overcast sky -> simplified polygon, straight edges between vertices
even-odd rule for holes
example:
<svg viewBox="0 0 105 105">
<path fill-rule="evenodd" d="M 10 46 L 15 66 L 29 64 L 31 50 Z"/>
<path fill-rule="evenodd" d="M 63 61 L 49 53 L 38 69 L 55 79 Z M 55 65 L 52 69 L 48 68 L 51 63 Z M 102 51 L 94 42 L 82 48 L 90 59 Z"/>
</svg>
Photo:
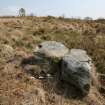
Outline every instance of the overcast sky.
<svg viewBox="0 0 105 105">
<path fill-rule="evenodd" d="M 43 16 L 47 15 L 60 16 L 64 14 L 67 17 L 83 17 L 81 18 L 88 16 L 93 18 L 104 17 L 105 17 L 105 0 L 0 0 L 0 15 L 14 15 L 18 14 L 18 9 L 22 7 L 26 9 L 27 14 L 33 13 L 38 16 Z"/>
</svg>

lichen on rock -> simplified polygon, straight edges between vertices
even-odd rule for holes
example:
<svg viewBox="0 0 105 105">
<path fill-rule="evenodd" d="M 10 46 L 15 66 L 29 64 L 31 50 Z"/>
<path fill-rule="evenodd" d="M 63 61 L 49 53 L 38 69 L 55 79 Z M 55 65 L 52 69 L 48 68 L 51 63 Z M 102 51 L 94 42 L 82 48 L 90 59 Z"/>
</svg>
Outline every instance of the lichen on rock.
<svg viewBox="0 0 105 105">
<path fill-rule="evenodd" d="M 69 54 L 65 55 L 62 59 L 61 75 L 62 79 L 69 83 L 73 85 L 77 88 L 80 89 L 83 94 L 88 94 L 90 88 L 91 82 L 91 71 L 92 67 L 91 66 L 92 62 L 90 61 L 92 61 L 90 57 L 87 55 L 86 51 L 79 49 L 72 49 Z"/>
</svg>

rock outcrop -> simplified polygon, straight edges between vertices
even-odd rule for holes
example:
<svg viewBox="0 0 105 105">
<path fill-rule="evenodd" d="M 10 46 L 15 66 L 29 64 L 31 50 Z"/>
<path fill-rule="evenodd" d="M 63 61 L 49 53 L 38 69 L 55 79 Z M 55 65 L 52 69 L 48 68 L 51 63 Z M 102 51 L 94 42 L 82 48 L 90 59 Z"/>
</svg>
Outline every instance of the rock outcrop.
<svg viewBox="0 0 105 105">
<path fill-rule="evenodd" d="M 39 64 L 41 68 L 41 70 L 43 73 L 50 74 L 48 73 L 52 74 L 56 72 L 58 68 L 58 64 L 62 57 L 68 53 L 69 51 L 69 49 L 65 47 L 62 43 L 54 41 L 45 41 L 47 42 L 43 42 L 36 47 L 34 51 L 35 58 L 37 62 L 37 64 Z"/>
<path fill-rule="evenodd" d="M 41 68 L 41 70 L 40 72 L 47 75 L 50 74 L 54 75 L 55 72 L 55 74 L 57 73 L 59 74 L 59 78 L 65 82 L 72 85 L 76 88 L 80 90 L 81 92 L 81 94 L 86 95 L 88 94 L 91 86 L 93 73 L 92 71 L 93 67 L 92 69 L 93 64 L 92 63 L 92 59 L 88 56 L 86 51 L 81 49 L 71 49 L 70 51 L 62 44 L 58 42 L 52 41 L 48 41 L 40 44 L 36 47 L 34 54 L 35 54 L 35 58 L 39 64 Z"/>
<path fill-rule="evenodd" d="M 79 49 L 72 49 L 69 54 L 65 55 L 62 59 L 61 75 L 62 79 L 71 84 L 75 86 L 76 88 L 80 89 L 83 94 L 84 95 L 88 93 L 90 88 L 91 82 L 91 73 L 92 65 L 91 58 L 87 55 L 86 51 Z"/>
</svg>

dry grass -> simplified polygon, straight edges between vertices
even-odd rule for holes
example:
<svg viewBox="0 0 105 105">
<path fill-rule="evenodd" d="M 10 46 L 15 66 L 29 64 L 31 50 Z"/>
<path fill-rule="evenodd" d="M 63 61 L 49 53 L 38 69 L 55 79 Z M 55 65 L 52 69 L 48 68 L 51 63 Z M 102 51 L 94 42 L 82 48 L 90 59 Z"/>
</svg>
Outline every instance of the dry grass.
<svg viewBox="0 0 105 105">
<path fill-rule="evenodd" d="M 66 97 L 67 93 L 66 89 L 60 88 L 62 89 L 56 87 L 57 85 L 56 81 L 52 80 L 39 80 L 31 78 L 30 79 L 30 75 L 26 74 L 23 70 L 22 66 L 20 66 L 20 62 L 21 63 L 23 58 L 26 58 L 31 55 L 33 50 L 37 44 L 43 41 L 50 40 L 54 40 L 59 41 L 65 44 L 67 47 L 72 48 L 80 48 L 85 49 L 88 53 L 93 59 L 96 66 L 98 72 L 105 73 L 105 26 L 103 23 L 95 21 L 86 21 L 71 19 L 58 18 L 47 16 L 49 17 L 31 17 L 17 18 L 19 17 L 11 18 L 0 18 L 0 45 L 5 44 L 9 45 L 13 47 L 15 51 L 15 55 L 14 59 L 10 62 L 8 62 L 0 63 L 0 105 L 104 105 L 104 101 L 101 95 L 100 95 L 93 87 L 88 96 L 82 99 L 76 99 L 68 98 Z"/>
</svg>

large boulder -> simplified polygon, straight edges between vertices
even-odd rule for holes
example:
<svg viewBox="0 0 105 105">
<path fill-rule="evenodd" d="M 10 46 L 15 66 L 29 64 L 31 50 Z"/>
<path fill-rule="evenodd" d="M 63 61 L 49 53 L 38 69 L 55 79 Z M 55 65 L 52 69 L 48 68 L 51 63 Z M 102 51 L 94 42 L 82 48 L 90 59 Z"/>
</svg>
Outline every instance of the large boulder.
<svg viewBox="0 0 105 105">
<path fill-rule="evenodd" d="M 54 41 L 45 41 L 47 42 L 43 42 L 37 46 L 36 47 L 34 51 L 35 58 L 37 62 L 37 64 L 39 64 L 41 68 L 41 72 L 42 71 L 47 74 L 48 73 L 52 74 L 56 72 L 58 68 L 58 64 L 62 57 L 68 53 L 69 51 L 69 49 L 65 47 L 62 43 Z"/>
<path fill-rule="evenodd" d="M 89 90 L 90 90 L 91 80 L 91 74 L 92 64 L 91 60 L 92 61 L 90 57 L 87 55 L 86 51 L 79 49 L 72 49 L 69 54 L 65 55 L 62 59 L 61 75 L 62 79 L 63 80 L 68 83 L 73 85 L 80 90 L 83 94 L 84 95 L 88 94 Z"/>
</svg>

